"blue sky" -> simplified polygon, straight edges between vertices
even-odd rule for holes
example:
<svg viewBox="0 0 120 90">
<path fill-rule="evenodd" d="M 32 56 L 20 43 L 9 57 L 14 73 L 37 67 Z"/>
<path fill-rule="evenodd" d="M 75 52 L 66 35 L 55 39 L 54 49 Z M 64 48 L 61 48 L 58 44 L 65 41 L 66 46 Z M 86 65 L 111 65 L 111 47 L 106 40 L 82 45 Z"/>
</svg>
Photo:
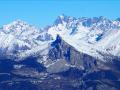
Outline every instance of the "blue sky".
<svg viewBox="0 0 120 90">
<path fill-rule="evenodd" d="M 0 26 L 4 25 L 5 24 L 9 23 L 17 19 L 21 19 L 28 22 L 29 23 L 38 27 L 44 27 L 44 26 L 52 24 L 57 17 L 59 15 L 64 14 L 69 16 L 80 17 L 91 17 L 100 16 L 104 16 L 110 19 L 115 19 L 118 17 L 120 17 L 120 1 L 118 0 L 15 0 L 1 0 L 0 3 Z"/>
</svg>

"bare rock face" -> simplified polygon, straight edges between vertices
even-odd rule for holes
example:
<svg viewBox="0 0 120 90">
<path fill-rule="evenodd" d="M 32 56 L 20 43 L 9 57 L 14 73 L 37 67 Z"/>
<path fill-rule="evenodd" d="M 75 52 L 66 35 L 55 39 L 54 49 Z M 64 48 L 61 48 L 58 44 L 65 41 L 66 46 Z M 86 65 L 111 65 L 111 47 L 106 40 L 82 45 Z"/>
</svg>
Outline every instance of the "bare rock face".
<svg viewBox="0 0 120 90">
<path fill-rule="evenodd" d="M 52 61 L 57 61 L 59 59 L 65 60 L 69 65 L 76 67 L 80 69 L 95 69 L 93 68 L 97 67 L 97 60 L 94 58 L 86 54 L 79 52 L 74 48 L 68 44 L 63 40 L 62 39 L 58 34 L 57 37 L 55 41 L 51 44 L 51 48 L 50 48 L 49 52 L 48 56 L 49 54 L 49 59 L 54 60 Z"/>
</svg>

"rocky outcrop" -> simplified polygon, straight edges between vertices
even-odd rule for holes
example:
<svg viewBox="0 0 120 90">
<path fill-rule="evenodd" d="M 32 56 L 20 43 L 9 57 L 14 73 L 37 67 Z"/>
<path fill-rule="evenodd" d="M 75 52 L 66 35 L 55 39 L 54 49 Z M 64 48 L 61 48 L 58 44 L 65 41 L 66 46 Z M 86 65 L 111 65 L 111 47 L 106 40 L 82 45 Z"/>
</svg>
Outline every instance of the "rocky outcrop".
<svg viewBox="0 0 120 90">
<path fill-rule="evenodd" d="M 51 48 L 50 48 L 49 52 L 48 56 L 49 54 L 49 59 L 53 60 L 54 61 L 58 60 L 59 59 L 66 60 L 68 64 L 69 64 L 78 68 L 87 69 L 92 69 L 96 67 L 97 65 L 97 60 L 94 58 L 86 54 L 79 52 L 73 47 L 68 44 L 63 40 L 62 39 L 58 34 L 57 37 L 55 41 L 51 44 Z"/>
</svg>

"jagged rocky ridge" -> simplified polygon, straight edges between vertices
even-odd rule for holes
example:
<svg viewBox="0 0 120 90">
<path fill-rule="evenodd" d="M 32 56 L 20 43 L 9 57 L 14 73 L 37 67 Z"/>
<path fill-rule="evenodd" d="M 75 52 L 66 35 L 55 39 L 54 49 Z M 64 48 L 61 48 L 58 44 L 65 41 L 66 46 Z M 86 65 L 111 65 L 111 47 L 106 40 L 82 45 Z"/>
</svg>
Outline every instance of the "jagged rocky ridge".
<svg viewBox="0 0 120 90">
<path fill-rule="evenodd" d="M 0 89 L 5 90 L 3 89 L 16 90 L 26 89 L 33 90 L 89 90 L 103 90 L 101 89 L 108 90 L 106 89 L 113 90 L 120 90 L 120 83 L 119 81 L 120 77 L 119 69 L 120 71 L 119 64 L 119 54 L 114 54 L 110 52 L 111 48 L 106 48 L 107 46 L 103 49 L 99 48 L 97 50 L 95 46 L 102 42 L 114 31 L 113 28 L 118 35 L 112 39 L 116 39 L 119 35 L 119 20 L 114 23 L 102 17 L 100 17 L 98 21 L 94 21 L 94 19 L 97 20 L 98 18 L 89 19 L 85 18 L 78 19 L 65 16 L 60 16 L 54 24 L 54 25 L 48 28 L 45 31 L 41 30 L 40 31 L 24 22 L 19 20 L 2 28 L 0 34 L 1 34 L 0 39 L 2 43 L 0 45 L 1 54 L 0 63 Z M 112 50 L 116 51 L 119 47 L 119 42 L 116 50 L 115 46 Z M 98 37 L 92 37 L 90 36 L 94 34 L 96 36 L 98 35 Z M 114 45 L 113 42 L 111 46 L 116 45 L 116 41 Z M 83 29 L 85 31 L 78 32 Z M 95 30 L 100 32 L 95 33 Z M 101 37 L 101 30 L 103 34 Z M 86 31 L 88 33 L 82 33 Z M 82 25 L 80 24 L 82 21 Z M 96 27 L 93 26 L 96 25 Z"/>
</svg>

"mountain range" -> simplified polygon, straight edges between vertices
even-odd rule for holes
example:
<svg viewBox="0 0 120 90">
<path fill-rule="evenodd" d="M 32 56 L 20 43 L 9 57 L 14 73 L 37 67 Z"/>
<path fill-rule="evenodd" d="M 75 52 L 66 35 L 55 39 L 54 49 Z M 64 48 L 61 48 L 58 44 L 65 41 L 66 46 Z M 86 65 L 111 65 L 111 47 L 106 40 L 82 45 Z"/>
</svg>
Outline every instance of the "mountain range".
<svg viewBox="0 0 120 90">
<path fill-rule="evenodd" d="M 89 18 L 85 17 L 77 18 L 64 15 L 59 15 L 52 25 L 45 27 L 47 28 L 40 29 L 28 24 L 28 23 L 21 20 L 17 20 L 7 25 L 3 25 L 0 29 L 0 89 L 3 90 L 61 90 L 103 90 L 101 89 L 108 90 L 106 89 L 113 90 L 120 90 L 120 62 L 120 33 L 120 17 L 115 20 L 110 20 L 102 16 L 98 17 Z"/>
</svg>

